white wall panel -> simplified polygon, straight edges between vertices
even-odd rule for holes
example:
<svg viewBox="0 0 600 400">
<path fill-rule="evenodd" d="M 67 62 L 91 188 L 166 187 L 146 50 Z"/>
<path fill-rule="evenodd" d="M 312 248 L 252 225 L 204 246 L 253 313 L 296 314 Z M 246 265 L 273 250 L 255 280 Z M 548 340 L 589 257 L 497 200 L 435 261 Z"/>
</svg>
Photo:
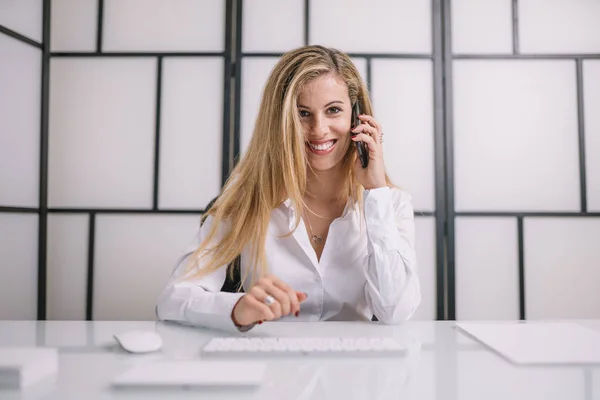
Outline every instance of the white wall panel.
<svg viewBox="0 0 600 400">
<path fill-rule="evenodd" d="M 38 257 L 38 214 L 0 213 L 0 320 L 6 319 L 19 320 L 37 320 L 37 283 Z"/>
<path fill-rule="evenodd" d="M 223 51 L 225 38 L 225 0 L 179 0 L 175 2 L 168 0 L 105 0 L 103 50 L 108 51 L 209 51 Z"/>
<path fill-rule="evenodd" d="M 51 51 L 95 51 L 96 47 L 98 12 L 98 0 L 53 0 L 51 4 L 51 36 Z"/>
<path fill-rule="evenodd" d="M 243 5 L 242 32 L 242 47 L 244 52 L 284 52 L 303 45 L 304 41 L 304 0 L 289 0 L 285 1 L 275 0 L 244 0 Z"/>
<path fill-rule="evenodd" d="M 277 62 L 279 58 L 263 57 L 257 58 L 245 57 L 242 60 L 241 104 L 240 127 L 240 153 L 244 154 L 251 139 L 265 84 L 271 71 Z"/>
<path fill-rule="evenodd" d="M 587 60 L 583 62 L 583 71 L 584 117 L 586 170 L 588 211 L 600 212 L 600 113 L 598 112 L 600 109 L 600 60 Z"/>
<path fill-rule="evenodd" d="M 545 211 L 579 211 L 579 165 L 575 63 L 571 61 L 454 61 L 454 145 L 455 201 L 457 210 L 484 211 L 517 211 L 522 210 Z"/>
<path fill-rule="evenodd" d="M 389 53 L 401 52 L 418 53 L 431 53 L 431 1 L 397 0 L 329 0 L 327 1 L 310 1 L 309 38 L 311 44 L 320 44 L 336 48 L 348 52 Z"/>
<path fill-rule="evenodd" d="M 41 0 L 2 0 L 0 3 L 0 24 L 22 35 L 30 38 L 38 42 L 42 42 L 42 17 L 43 13 L 42 6 L 43 4 Z"/>
<path fill-rule="evenodd" d="M 85 320 L 86 314 L 87 278 L 89 230 L 89 216 L 85 214 L 48 214 L 47 235 L 47 320 Z"/>
<path fill-rule="evenodd" d="M 152 58 L 74 58 L 70 59 L 54 58 L 51 63 L 49 139 L 49 206 L 54 207 L 94 207 L 149 208 L 152 202 L 156 88 L 156 59 Z"/>
<path fill-rule="evenodd" d="M 39 199 L 39 157 L 41 90 L 41 50 L 21 42 L 6 35 L 0 33 L 0 205 L 10 206 L 37 207 Z"/>
<path fill-rule="evenodd" d="M 177 260 L 196 234 L 200 221 L 200 215 L 97 215 L 96 225 L 94 269 L 94 283 L 93 316 L 95 320 L 153 320 L 155 316 L 155 306 L 159 295 L 167 283 Z"/>
<path fill-rule="evenodd" d="M 372 89 L 375 117 L 382 126 L 384 133 L 384 158 L 388 174 L 394 183 L 409 191 L 413 197 L 415 208 L 422 211 L 430 211 L 435 209 L 434 184 L 433 106 L 432 65 L 428 60 L 380 60 L 372 60 Z"/>
<path fill-rule="evenodd" d="M 219 193 L 221 184 L 223 108 L 223 58 L 184 58 L 164 58 L 163 63 L 163 77 L 162 84 L 160 153 L 159 208 L 164 209 L 180 208 L 195 209 L 202 209 Z"/>
<path fill-rule="evenodd" d="M 452 0 L 451 4 L 452 48 L 453 53 L 512 53 L 512 2 L 508 0 Z"/>
<path fill-rule="evenodd" d="M 435 217 L 415 217 L 415 227 L 416 251 L 418 266 L 418 273 L 421 290 L 421 303 L 415 314 L 411 320 L 436 320 L 437 299 L 436 276 L 436 242 L 435 221 Z"/>
<path fill-rule="evenodd" d="M 600 2 L 596 0 L 519 0 L 519 18 L 520 48 L 523 53 L 600 53 Z"/>
<path fill-rule="evenodd" d="M 600 293 L 598 286 L 600 279 L 600 218 L 526 218 L 524 222 L 526 312 L 527 319 L 574 318 L 600 318 Z"/>
<path fill-rule="evenodd" d="M 455 223 L 455 248 L 456 258 L 455 271 L 456 293 L 456 318 L 462 320 L 487 320 L 491 319 L 510 320 L 519 318 L 518 242 L 517 237 L 517 220 L 512 218 L 457 217 Z"/>
</svg>

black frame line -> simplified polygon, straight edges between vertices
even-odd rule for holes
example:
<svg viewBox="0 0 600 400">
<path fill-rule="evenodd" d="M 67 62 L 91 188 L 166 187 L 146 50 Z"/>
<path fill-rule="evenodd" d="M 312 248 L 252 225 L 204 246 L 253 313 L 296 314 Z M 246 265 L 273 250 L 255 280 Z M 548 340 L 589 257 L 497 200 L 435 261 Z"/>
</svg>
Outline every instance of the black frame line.
<svg viewBox="0 0 600 400">
<path fill-rule="evenodd" d="M 38 247 L 37 320 L 45 320 L 47 313 L 46 307 L 47 289 L 47 247 L 48 191 L 48 153 L 49 109 L 50 71 L 51 0 L 43 0 L 42 29 L 43 40 L 42 59 L 41 95 L 40 146 L 39 185 L 39 209 L 38 232 Z"/>
<path fill-rule="evenodd" d="M 347 52 L 348 55 L 353 58 L 372 58 L 395 59 L 427 59 L 431 60 L 433 58 L 431 54 L 423 53 L 375 53 L 353 52 Z M 285 53 L 281 52 L 241 52 L 237 53 L 244 57 L 280 57 Z"/>
<path fill-rule="evenodd" d="M 525 54 L 521 53 L 517 54 L 464 54 L 458 53 L 453 55 L 453 60 L 569 60 L 580 59 L 584 60 L 589 59 L 600 59 L 600 53 L 596 54 L 591 53 L 587 54 L 566 54 L 568 53 L 560 54 L 537 53 Z"/>
<path fill-rule="evenodd" d="M 157 57 L 161 56 L 166 57 L 223 57 L 227 54 L 224 52 L 101 52 L 103 53 L 84 51 L 76 51 L 72 52 L 52 52 L 50 56 L 55 57 L 124 57 L 128 58 L 133 57 Z"/>
<path fill-rule="evenodd" d="M 96 41 L 96 53 L 102 53 L 103 35 L 103 30 L 104 0 L 98 0 L 97 22 Z"/>
<path fill-rule="evenodd" d="M 446 277 L 447 311 L 446 318 L 450 320 L 456 320 L 456 311 L 455 256 L 455 218 L 454 195 L 454 142 L 453 137 L 454 133 L 453 108 L 453 80 L 451 10 L 450 0 L 442 0 L 442 54 L 443 73 L 444 123 L 444 152 L 445 156 L 444 163 L 445 207 L 446 217 L 445 221 L 446 247 Z"/>
<path fill-rule="evenodd" d="M 444 112 L 444 83 L 443 74 L 444 70 L 443 23 L 443 13 L 441 0 L 432 0 L 432 34 L 433 66 L 434 130 L 434 165 L 436 224 L 436 320 L 446 320 L 446 305 L 447 301 L 446 284 L 446 271 L 445 267 L 446 261 L 446 222 L 445 195 L 446 191 L 445 176 L 445 149 L 444 126 L 445 121 Z"/>
<path fill-rule="evenodd" d="M 94 267 L 95 245 L 95 231 L 96 213 L 94 212 L 89 213 L 88 240 L 88 255 L 87 276 L 86 283 L 87 281 L 86 294 L 86 321 L 93 321 L 93 304 L 94 282 Z"/>
<path fill-rule="evenodd" d="M 453 214 L 456 216 L 467 216 L 490 217 L 600 217 L 600 212 L 531 212 L 527 211 L 523 212 L 507 212 L 479 211 L 475 212 L 467 211 L 457 211 Z"/>
<path fill-rule="evenodd" d="M 157 59 L 156 86 L 155 123 L 154 151 L 153 180 L 153 203 L 152 210 L 158 210 L 159 185 L 160 165 L 160 141 L 161 119 L 161 105 L 162 93 L 163 57 L 160 55 Z"/>
<path fill-rule="evenodd" d="M 232 156 L 233 156 L 232 165 L 235 166 L 239 160 L 240 154 L 241 126 L 241 95 L 242 65 L 244 54 L 242 51 L 242 32 L 243 10 L 243 0 L 235 0 L 236 4 L 235 17 L 236 15 L 235 26 L 235 52 L 234 75 L 235 79 L 234 86 L 234 124 Z"/>
<path fill-rule="evenodd" d="M 512 53 L 516 55 L 520 53 L 519 38 L 519 7 L 518 0 L 512 0 L 511 10 L 512 16 L 511 14 L 512 26 Z"/>
<path fill-rule="evenodd" d="M 305 0 L 304 3 L 304 45 L 309 45 L 310 43 L 310 0 Z"/>
<path fill-rule="evenodd" d="M 523 217 L 519 216 L 517 219 L 518 258 L 519 300 L 519 316 L 520 320 L 526 320 L 526 308 L 525 285 L 525 274 L 524 243 L 524 236 Z"/>
<path fill-rule="evenodd" d="M 586 168 L 585 136 L 584 96 L 583 71 L 583 63 L 581 59 L 575 59 L 576 71 L 577 108 L 578 113 L 577 117 L 578 127 L 578 140 L 579 162 L 580 186 L 580 192 L 581 212 L 587 212 L 587 191 Z"/>
<path fill-rule="evenodd" d="M 231 91 L 232 69 L 232 38 L 233 0 L 226 0 L 225 43 L 223 81 L 224 81 L 223 90 L 223 113 L 222 150 L 221 173 L 221 183 L 224 187 L 231 171 L 231 146 L 232 142 L 231 137 Z"/>
<path fill-rule="evenodd" d="M 18 33 L 5 26 L 1 25 L 0 26 L 0 33 L 2 33 L 12 38 L 20 41 L 27 44 L 43 50 L 43 44 L 36 41 L 28 37 Z"/>
</svg>

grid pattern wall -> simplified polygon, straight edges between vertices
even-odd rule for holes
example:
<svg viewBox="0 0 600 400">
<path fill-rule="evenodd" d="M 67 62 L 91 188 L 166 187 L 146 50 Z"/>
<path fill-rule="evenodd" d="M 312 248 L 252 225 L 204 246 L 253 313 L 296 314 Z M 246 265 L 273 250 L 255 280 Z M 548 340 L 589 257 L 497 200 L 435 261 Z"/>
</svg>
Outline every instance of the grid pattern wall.
<svg viewBox="0 0 600 400">
<path fill-rule="evenodd" d="M 600 3 L 593 0 L 520 0 L 516 1 L 494 0 L 483 2 L 471 0 L 451 0 L 452 47 L 446 67 L 452 78 L 445 107 L 454 120 L 447 130 L 453 159 L 448 165 L 448 185 L 453 194 L 449 221 L 456 237 L 455 281 L 449 289 L 456 292 L 456 304 L 450 304 L 450 316 L 462 319 L 600 318 L 600 296 L 595 288 L 600 279 L 598 236 L 600 229 L 598 193 L 600 189 L 600 125 L 597 112 L 600 108 Z"/>
<path fill-rule="evenodd" d="M 600 3 L 594 0 L 376 0 L 250 0 L 7 0 L 0 3 L 0 88 L 0 135 L 0 319 L 152 319 L 155 300 L 181 250 L 194 234 L 205 205 L 217 194 L 236 159 L 247 148 L 265 79 L 281 53 L 304 44 L 324 44 L 349 52 L 369 87 L 378 120 L 386 131 L 385 160 L 392 181 L 411 192 L 416 210 L 417 245 L 423 301 L 415 319 L 492 319 L 562 317 L 600 317 L 600 296 L 593 283 L 600 282 L 597 239 L 600 229 L 600 116 L 600 66 Z"/>
</svg>

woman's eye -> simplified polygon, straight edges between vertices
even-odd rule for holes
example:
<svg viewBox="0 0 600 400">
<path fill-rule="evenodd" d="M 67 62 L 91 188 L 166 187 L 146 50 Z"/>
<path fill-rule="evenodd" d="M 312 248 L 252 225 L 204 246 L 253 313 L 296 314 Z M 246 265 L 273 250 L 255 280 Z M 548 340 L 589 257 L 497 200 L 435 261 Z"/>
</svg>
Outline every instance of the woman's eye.
<svg viewBox="0 0 600 400">
<path fill-rule="evenodd" d="M 300 117 L 306 117 L 310 115 L 308 111 L 304 110 L 300 110 L 299 113 Z"/>
<path fill-rule="evenodd" d="M 330 113 L 336 114 L 340 112 L 341 110 L 340 108 L 336 107 L 331 107 L 329 110 Z"/>
</svg>

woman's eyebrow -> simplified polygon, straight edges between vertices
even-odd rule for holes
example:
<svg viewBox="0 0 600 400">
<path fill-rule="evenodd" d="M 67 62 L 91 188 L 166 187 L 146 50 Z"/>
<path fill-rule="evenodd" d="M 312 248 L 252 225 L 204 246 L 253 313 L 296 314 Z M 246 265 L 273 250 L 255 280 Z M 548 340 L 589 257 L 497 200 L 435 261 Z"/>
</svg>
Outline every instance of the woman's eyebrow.
<svg viewBox="0 0 600 400">
<path fill-rule="evenodd" d="M 322 107 L 325 108 L 331 105 L 336 104 L 342 104 L 343 106 L 343 101 L 338 100 L 334 100 L 326 104 L 326 105 Z M 298 108 L 304 108 L 308 109 L 310 108 L 303 105 L 298 104 Z"/>
</svg>

